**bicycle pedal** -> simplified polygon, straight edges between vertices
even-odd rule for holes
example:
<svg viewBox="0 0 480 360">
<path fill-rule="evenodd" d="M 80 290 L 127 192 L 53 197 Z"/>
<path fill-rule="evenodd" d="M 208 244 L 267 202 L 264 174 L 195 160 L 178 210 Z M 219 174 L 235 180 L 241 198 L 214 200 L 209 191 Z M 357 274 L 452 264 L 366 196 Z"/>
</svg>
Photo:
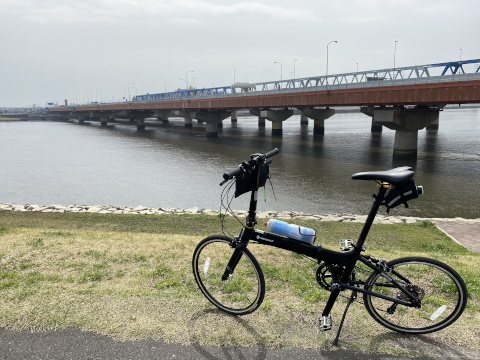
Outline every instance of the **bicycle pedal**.
<svg viewBox="0 0 480 360">
<path fill-rule="evenodd" d="M 330 316 L 324 316 L 319 319 L 319 327 L 320 331 L 326 331 L 331 330 L 332 326 L 332 320 Z"/>
<path fill-rule="evenodd" d="M 339 241 L 339 246 L 342 251 L 348 251 L 353 249 L 354 248 L 353 243 L 354 242 L 350 239 L 343 239 Z"/>
</svg>

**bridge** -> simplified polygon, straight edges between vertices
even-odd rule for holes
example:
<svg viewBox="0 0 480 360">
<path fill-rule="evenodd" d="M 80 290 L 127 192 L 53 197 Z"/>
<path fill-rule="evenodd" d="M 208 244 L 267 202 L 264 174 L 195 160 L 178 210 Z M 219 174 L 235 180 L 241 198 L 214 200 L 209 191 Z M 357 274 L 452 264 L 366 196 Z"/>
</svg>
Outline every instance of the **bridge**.
<svg viewBox="0 0 480 360">
<path fill-rule="evenodd" d="M 258 118 L 259 127 L 265 127 L 265 120 L 272 121 L 272 136 L 282 136 L 282 123 L 293 115 L 295 109 L 301 110 L 301 124 L 308 123 L 308 117 L 314 121 L 314 135 L 324 135 L 324 121 L 336 113 L 331 107 L 360 106 L 362 112 L 372 118 L 371 132 L 379 132 L 384 126 L 395 131 L 394 155 L 416 156 L 417 148 L 418 130 L 425 128 L 438 129 L 439 113 L 446 104 L 467 104 L 480 103 L 480 59 L 386 69 L 257 83 L 236 83 L 230 86 L 201 89 L 180 89 L 174 92 L 139 95 L 128 102 L 62 106 L 48 109 L 49 113 L 76 119 L 82 122 L 92 117 L 98 117 L 103 127 L 120 113 L 126 113 L 131 120 L 136 121 L 138 130 L 145 129 L 145 119 L 153 117 L 167 124 L 169 116 L 185 118 L 185 127 L 192 127 L 192 120 L 196 119 L 200 123 L 206 122 L 206 137 L 218 137 L 218 129 L 226 118 L 231 117 L 231 122 L 237 122 L 237 109 L 247 109 Z"/>
</svg>

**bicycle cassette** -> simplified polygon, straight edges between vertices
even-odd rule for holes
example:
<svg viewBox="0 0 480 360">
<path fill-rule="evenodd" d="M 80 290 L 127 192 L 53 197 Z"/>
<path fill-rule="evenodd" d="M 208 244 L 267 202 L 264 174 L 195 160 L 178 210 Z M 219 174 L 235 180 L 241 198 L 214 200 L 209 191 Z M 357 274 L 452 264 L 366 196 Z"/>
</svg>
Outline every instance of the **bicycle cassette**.
<svg viewBox="0 0 480 360">
<path fill-rule="evenodd" d="M 425 293 L 424 289 L 416 285 L 410 284 L 406 284 L 405 288 L 408 292 L 417 297 L 420 301 L 424 299 Z M 406 301 L 410 301 L 410 299 L 404 292 L 400 291 L 397 292 L 397 297 L 399 300 Z"/>
</svg>

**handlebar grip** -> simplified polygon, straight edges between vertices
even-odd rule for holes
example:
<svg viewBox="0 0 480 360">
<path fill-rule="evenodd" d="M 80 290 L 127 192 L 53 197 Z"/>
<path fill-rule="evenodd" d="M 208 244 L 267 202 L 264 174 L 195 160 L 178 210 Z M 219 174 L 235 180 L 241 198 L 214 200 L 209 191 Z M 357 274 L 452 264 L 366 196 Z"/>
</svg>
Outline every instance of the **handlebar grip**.
<svg viewBox="0 0 480 360">
<path fill-rule="evenodd" d="M 228 180 L 234 177 L 235 176 L 240 175 L 243 171 L 242 167 L 238 167 L 238 168 L 232 171 L 223 174 L 223 178 L 226 180 Z"/>
<path fill-rule="evenodd" d="M 276 148 L 271 151 L 263 155 L 259 154 L 254 154 L 258 156 L 254 158 L 252 158 L 249 162 L 245 162 L 239 165 L 236 169 L 229 172 L 224 173 L 223 176 L 224 181 L 220 184 L 221 186 L 227 182 L 229 180 L 243 173 L 252 166 L 254 166 L 260 162 L 263 162 L 265 158 L 266 159 L 271 157 L 279 153 L 279 152 L 278 148 Z M 252 157 L 254 156 L 253 154 Z"/>
<path fill-rule="evenodd" d="M 266 159 L 271 157 L 279 153 L 279 149 L 277 148 L 276 148 L 271 151 L 265 154 L 265 157 Z"/>
</svg>

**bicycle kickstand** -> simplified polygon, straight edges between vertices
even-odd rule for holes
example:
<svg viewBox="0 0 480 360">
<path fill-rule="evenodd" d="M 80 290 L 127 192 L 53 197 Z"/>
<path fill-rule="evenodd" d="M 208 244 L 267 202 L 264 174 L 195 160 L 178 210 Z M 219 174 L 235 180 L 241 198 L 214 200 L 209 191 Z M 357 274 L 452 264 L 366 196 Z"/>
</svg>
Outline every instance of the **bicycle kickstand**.
<svg viewBox="0 0 480 360">
<path fill-rule="evenodd" d="M 342 318 L 339 326 L 337 334 L 333 342 L 333 345 L 336 346 L 338 345 L 338 342 L 341 330 L 343 326 L 344 321 L 346 317 L 347 312 L 350 306 L 355 300 L 357 297 L 357 293 L 356 291 L 352 291 L 352 293 L 348 303 L 347 304 Z"/>
</svg>

